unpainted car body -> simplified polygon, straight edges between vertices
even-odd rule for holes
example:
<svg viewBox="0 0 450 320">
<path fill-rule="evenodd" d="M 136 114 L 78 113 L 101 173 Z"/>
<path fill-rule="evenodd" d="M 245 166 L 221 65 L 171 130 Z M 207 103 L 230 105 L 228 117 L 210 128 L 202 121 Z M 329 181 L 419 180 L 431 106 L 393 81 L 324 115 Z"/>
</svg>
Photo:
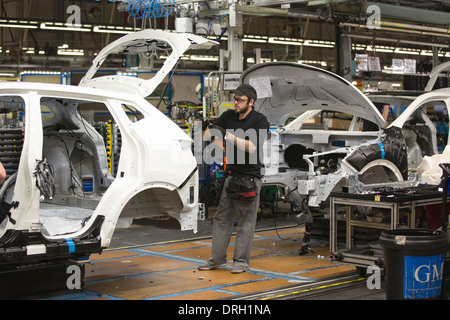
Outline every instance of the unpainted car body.
<svg viewBox="0 0 450 320">
<path fill-rule="evenodd" d="M 192 139 L 172 121 L 145 99 L 171 70 L 174 64 L 187 49 L 208 46 L 215 44 L 198 36 L 150 30 L 146 30 L 122 37 L 105 48 L 94 61 L 92 68 L 78 86 L 32 83 L 0 83 L 0 102 L 3 113 L 17 113 L 21 115 L 23 126 L 17 128 L 24 133 L 22 137 L 8 140 L 9 124 L 4 123 L 1 140 L 5 147 L 0 159 L 9 171 L 8 178 L 0 192 L 2 197 L 2 219 L 0 227 L 0 265 L 10 265 L 35 261 L 82 256 L 100 252 L 111 244 L 112 237 L 119 220 L 147 217 L 174 217 L 179 221 L 182 230 L 197 230 L 197 218 L 199 213 L 197 164 L 192 152 Z M 134 53 L 145 51 L 170 49 L 171 53 L 158 73 L 149 81 L 126 76 L 92 77 L 109 54 Z M 112 145 L 105 145 L 105 133 L 112 135 L 111 126 L 116 127 L 115 134 L 120 138 L 120 157 L 115 172 L 109 165 Z M 90 110 L 95 110 L 108 119 L 100 131 L 80 115 Z M 22 145 L 15 150 L 10 147 L 16 145 Z"/>
<path fill-rule="evenodd" d="M 386 128 L 378 131 L 362 131 L 362 121 L 371 121 L 381 128 L 385 127 L 386 123 L 377 109 L 370 99 L 348 81 L 328 71 L 305 65 L 283 62 L 255 65 L 245 71 L 241 78 L 241 82 L 261 86 L 263 95 L 255 104 L 255 109 L 266 114 L 270 122 L 276 126 L 265 146 L 266 158 L 263 181 L 265 185 L 277 185 L 281 187 L 283 197 L 291 201 L 312 207 L 318 207 L 325 204 L 331 192 L 346 190 L 353 192 L 367 190 L 381 185 L 404 186 L 418 185 L 421 176 L 417 172 L 417 168 L 425 157 L 438 156 L 435 126 L 423 109 L 434 102 L 444 103 L 448 110 L 450 94 L 449 90 L 434 91 L 421 96 L 414 100 L 398 119 Z M 327 126 L 320 116 L 326 113 L 333 113 L 348 120 L 346 128 L 333 128 L 333 124 Z"/>
</svg>

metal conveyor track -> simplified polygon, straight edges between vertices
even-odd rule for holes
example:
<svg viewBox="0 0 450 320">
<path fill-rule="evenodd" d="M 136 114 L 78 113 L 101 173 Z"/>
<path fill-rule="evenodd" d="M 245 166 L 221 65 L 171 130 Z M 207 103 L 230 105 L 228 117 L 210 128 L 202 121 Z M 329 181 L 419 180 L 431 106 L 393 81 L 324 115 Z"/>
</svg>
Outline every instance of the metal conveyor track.
<svg viewBox="0 0 450 320">
<path fill-rule="evenodd" d="M 299 284 L 274 290 L 260 292 L 231 298 L 233 300 L 348 300 L 355 300 L 355 298 L 363 300 L 373 300 L 371 299 L 381 300 L 385 299 L 385 291 L 383 286 L 379 289 L 371 289 L 367 288 L 367 278 L 356 275 L 348 275 L 337 278 L 322 280 L 312 283 Z"/>
</svg>

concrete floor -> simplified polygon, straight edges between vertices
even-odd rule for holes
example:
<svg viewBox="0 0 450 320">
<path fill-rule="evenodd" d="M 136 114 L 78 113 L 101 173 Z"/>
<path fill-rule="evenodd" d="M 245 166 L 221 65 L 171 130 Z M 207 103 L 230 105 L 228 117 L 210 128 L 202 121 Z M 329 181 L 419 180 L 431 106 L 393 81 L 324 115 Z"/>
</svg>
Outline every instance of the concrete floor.
<svg viewBox="0 0 450 320">
<path fill-rule="evenodd" d="M 355 267 L 329 261 L 329 245 L 327 240 L 312 240 L 312 252 L 302 256 L 298 254 L 304 235 L 304 228 L 297 226 L 295 216 L 283 215 L 277 217 L 262 218 L 258 220 L 257 231 L 254 238 L 250 268 L 247 272 L 240 274 L 230 274 L 231 264 L 213 271 L 198 271 L 197 266 L 203 263 L 211 256 L 211 233 L 212 223 L 210 219 L 199 223 L 199 230 L 197 234 L 178 231 L 177 221 L 138 222 L 128 229 L 117 230 L 111 247 L 99 255 L 92 255 L 90 263 L 85 265 L 85 285 L 81 291 L 60 293 L 48 296 L 44 299 L 73 300 L 206 300 L 232 299 L 254 293 L 288 287 L 301 284 L 313 284 L 323 279 L 335 278 L 345 275 L 356 275 Z M 228 251 L 228 261 L 232 260 L 235 239 L 233 235 Z"/>
</svg>

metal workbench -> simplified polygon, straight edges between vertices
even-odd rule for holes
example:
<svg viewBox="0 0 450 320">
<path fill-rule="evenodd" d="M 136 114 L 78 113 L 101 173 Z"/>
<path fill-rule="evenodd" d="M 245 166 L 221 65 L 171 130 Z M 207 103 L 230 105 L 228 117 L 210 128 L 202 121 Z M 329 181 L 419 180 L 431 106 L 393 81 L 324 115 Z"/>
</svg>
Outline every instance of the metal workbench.
<svg viewBox="0 0 450 320">
<path fill-rule="evenodd" d="M 374 228 L 384 230 L 403 228 L 415 228 L 416 208 L 434 204 L 438 204 L 443 202 L 443 193 L 439 191 L 434 187 L 425 186 L 421 187 L 407 188 L 361 194 L 354 194 L 342 192 L 333 192 L 330 196 L 330 256 L 332 260 L 354 265 L 361 268 L 366 268 L 374 264 L 383 268 L 383 257 L 382 248 L 377 244 L 356 246 L 353 242 L 353 228 L 357 227 Z M 353 210 L 355 206 L 390 209 L 390 221 L 387 223 L 375 222 L 355 217 Z M 346 244 L 345 249 L 338 249 L 337 228 L 337 212 L 336 208 L 340 205 L 346 207 L 345 222 L 346 220 Z M 407 209 L 407 221 L 400 225 L 400 210 Z"/>
</svg>

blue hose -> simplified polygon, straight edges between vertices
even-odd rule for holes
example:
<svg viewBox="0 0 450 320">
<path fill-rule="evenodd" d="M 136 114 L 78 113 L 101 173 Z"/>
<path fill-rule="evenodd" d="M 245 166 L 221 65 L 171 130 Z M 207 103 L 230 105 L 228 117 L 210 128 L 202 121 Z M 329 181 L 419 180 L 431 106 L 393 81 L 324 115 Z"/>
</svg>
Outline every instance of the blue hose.
<svg viewBox="0 0 450 320">
<path fill-rule="evenodd" d="M 176 5 L 176 0 L 107 0 L 111 2 L 121 1 L 129 6 L 127 7 L 129 15 L 135 18 L 140 19 L 145 19 L 166 17 L 172 14 Z"/>
</svg>

